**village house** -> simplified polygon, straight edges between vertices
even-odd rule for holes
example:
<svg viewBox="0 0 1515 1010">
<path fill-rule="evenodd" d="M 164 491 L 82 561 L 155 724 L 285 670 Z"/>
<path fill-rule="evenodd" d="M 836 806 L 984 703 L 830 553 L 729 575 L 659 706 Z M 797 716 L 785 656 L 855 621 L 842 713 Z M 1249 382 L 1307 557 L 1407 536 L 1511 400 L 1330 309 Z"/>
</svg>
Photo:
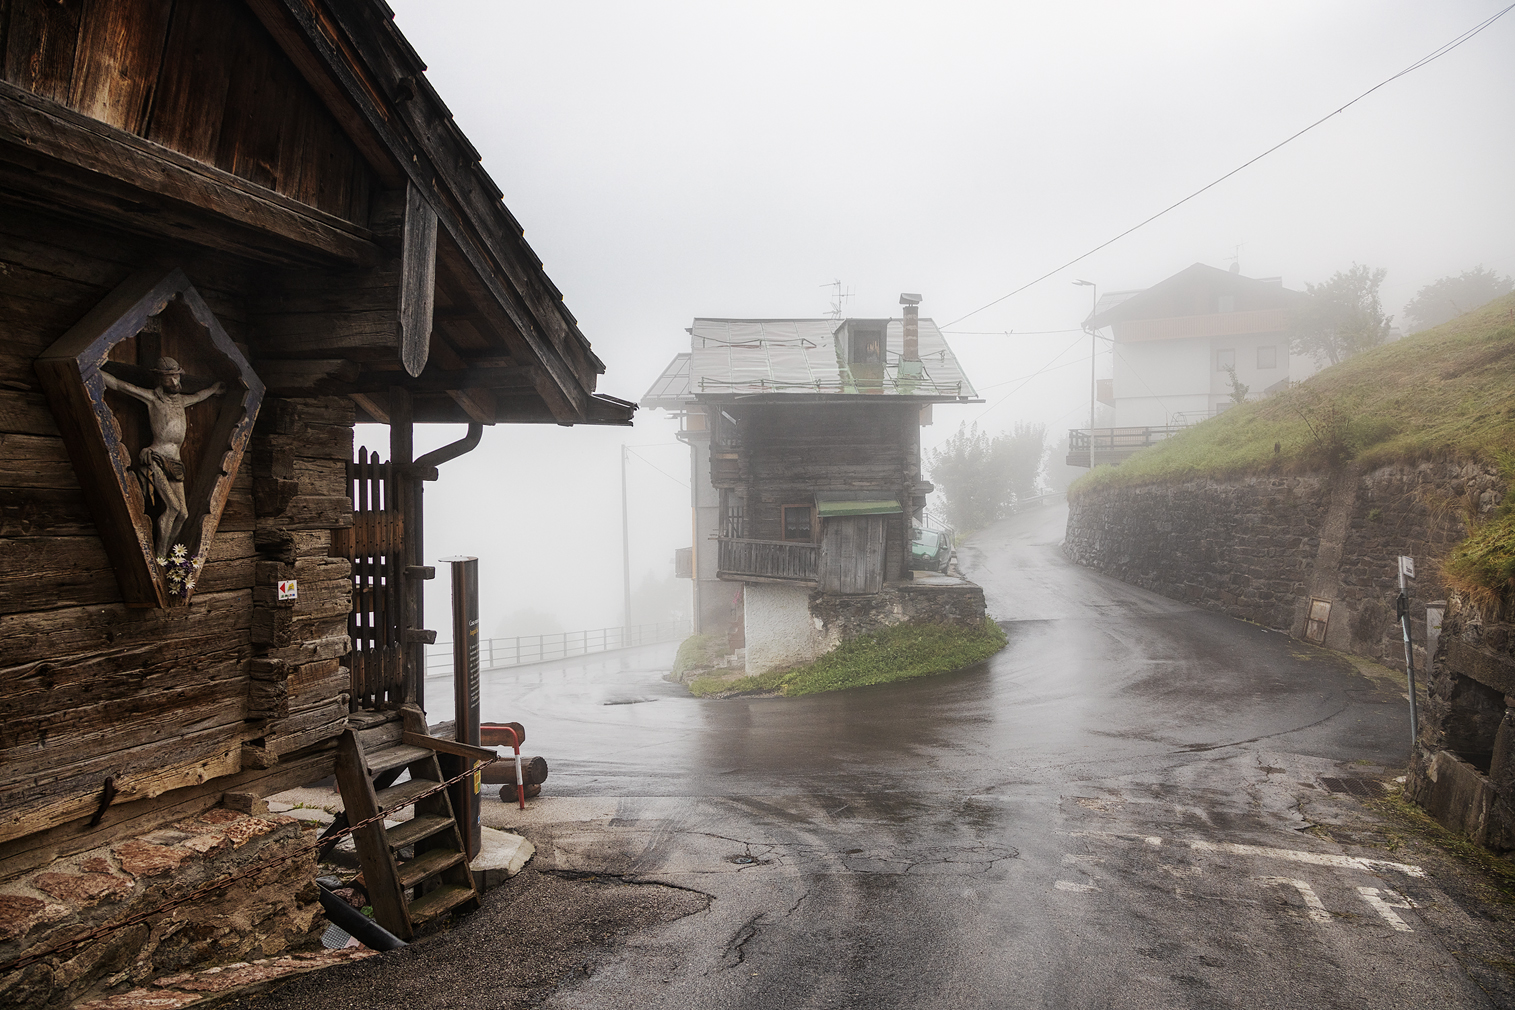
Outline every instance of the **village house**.
<svg viewBox="0 0 1515 1010">
<path fill-rule="evenodd" d="M 1289 308 L 1302 295 L 1283 287 L 1281 278 L 1247 278 L 1234 266 L 1228 271 L 1197 263 L 1147 289 L 1108 292 L 1100 297 L 1085 327 L 1111 330 L 1109 378 L 1098 380 L 1098 401 L 1105 406 L 1095 431 L 1095 465 L 1117 463 L 1176 430 L 1217 414 L 1233 404 L 1233 380 L 1247 387 L 1246 398 L 1257 399 L 1313 374 L 1317 367 L 1311 358 L 1290 352 Z M 1067 465 L 1089 466 L 1089 428 L 1071 430 Z"/>
<path fill-rule="evenodd" d="M 381 0 L 12 0 L 0 7 L 0 713 L 0 1005 L 48 1007 L 205 961 L 261 957 L 309 940 L 316 905 L 310 830 L 266 812 L 264 796 L 344 771 L 348 805 L 404 806 L 479 752 L 428 735 L 423 694 L 424 646 L 433 639 L 420 588 L 435 572 L 423 546 L 422 488 L 494 423 L 629 424 L 635 405 L 594 392 L 602 366 Z M 478 900 L 447 793 L 429 792 L 403 837 L 372 824 L 356 835 L 377 918 L 398 935 Z M 414 424 L 468 424 L 468 436 L 434 453 L 413 454 Z M 288 861 L 155 914 L 230 871 L 285 857 Z M 356 422 L 389 424 L 386 451 L 354 454 Z"/>
<path fill-rule="evenodd" d="M 723 636 L 745 648 L 745 669 L 753 674 L 814 659 L 849 637 L 907 619 L 982 622 L 983 594 L 975 585 L 944 573 L 918 578 L 911 551 L 932 486 L 921 474 L 920 427 L 931 422 L 934 405 L 981 402 L 935 323 L 918 317 L 919 295 L 902 295 L 903 319 L 694 319 L 690 351 L 677 355 L 640 403 L 666 409 L 682 417 L 681 439 L 690 444 L 694 543 L 686 572 L 694 580 L 696 632 Z"/>
</svg>

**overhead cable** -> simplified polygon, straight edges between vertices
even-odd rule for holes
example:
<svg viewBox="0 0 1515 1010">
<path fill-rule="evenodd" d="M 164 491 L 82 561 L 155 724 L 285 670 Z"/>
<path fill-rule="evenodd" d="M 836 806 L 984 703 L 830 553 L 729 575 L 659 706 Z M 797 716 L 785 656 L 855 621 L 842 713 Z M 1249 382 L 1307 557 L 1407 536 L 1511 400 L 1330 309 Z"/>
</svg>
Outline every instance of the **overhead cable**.
<svg viewBox="0 0 1515 1010">
<path fill-rule="evenodd" d="M 1190 201 L 1344 111 L 1386 85 L 1432 62 L 1468 41 L 1515 8 L 1513 4 L 1499 11 L 1441 47 L 1359 95 L 1338 108 L 1204 186 L 1122 232 L 1000 297 L 944 325 L 944 330 L 1038 284 L 1138 230 Z"/>
</svg>

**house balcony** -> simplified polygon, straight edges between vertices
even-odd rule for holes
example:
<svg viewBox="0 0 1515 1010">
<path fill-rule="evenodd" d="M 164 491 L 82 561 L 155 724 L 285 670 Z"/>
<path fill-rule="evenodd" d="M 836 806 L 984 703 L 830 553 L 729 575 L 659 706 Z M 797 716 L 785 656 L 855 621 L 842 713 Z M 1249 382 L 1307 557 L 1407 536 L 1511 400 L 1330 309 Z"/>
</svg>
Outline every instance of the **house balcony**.
<svg viewBox="0 0 1515 1010">
<path fill-rule="evenodd" d="M 820 545 L 816 543 L 789 541 L 774 541 L 721 537 L 718 541 L 718 577 L 722 580 L 791 582 L 817 584 L 818 578 Z"/>
</svg>

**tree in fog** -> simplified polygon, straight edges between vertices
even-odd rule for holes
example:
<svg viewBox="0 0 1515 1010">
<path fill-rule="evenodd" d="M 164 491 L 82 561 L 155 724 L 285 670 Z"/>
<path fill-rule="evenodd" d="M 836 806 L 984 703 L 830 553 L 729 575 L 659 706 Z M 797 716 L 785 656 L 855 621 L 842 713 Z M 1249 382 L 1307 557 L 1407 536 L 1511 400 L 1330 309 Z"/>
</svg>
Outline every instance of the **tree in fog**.
<svg viewBox="0 0 1515 1010">
<path fill-rule="evenodd" d="M 1389 335 L 1391 318 L 1383 313 L 1378 289 L 1388 271 L 1355 264 L 1348 272 L 1338 272 L 1322 284 L 1306 284 L 1307 294 L 1292 314 L 1291 335 L 1293 352 L 1311 355 L 1318 362 L 1324 359 L 1336 364 L 1360 352 L 1383 344 Z"/>
<path fill-rule="evenodd" d="M 1411 327 L 1409 332 L 1416 332 L 1434 327 L 1481 306 L 1494 299 L 1510 292 L 1515 284 L 1509 276 L 1501 278 L 1495 271 L 1484 269 L 1481 265 L 1458 276 L 1443 277 L 1423 287 L 1405 307 L 1404 314 Z"/>
<path fill-rule="evenodd" d="M 943 491 L 947 520 L 961 533 L 971 532 L 1009 514 L 1016 501 L 1035 495 L 1045 455 L 1045 424 L 1017 423 L 1013 431 L 991 436 L 964 422 L 952 437 L 925 457 L 931 480 Z"/>
</svg>

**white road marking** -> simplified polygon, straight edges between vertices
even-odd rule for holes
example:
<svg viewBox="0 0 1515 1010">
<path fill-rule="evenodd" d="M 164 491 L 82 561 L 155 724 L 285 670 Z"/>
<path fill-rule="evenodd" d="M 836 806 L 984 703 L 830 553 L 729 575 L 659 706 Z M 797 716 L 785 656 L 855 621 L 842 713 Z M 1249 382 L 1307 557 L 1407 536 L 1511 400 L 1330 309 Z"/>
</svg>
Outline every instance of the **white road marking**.
<svg viewBox="0 0 1515 1010">
<path fill-rule="evenodd" d="M 1391 927 L 1400 932 L 1414 932 L 1393 909 L 1412 909 L 1416 906 L 1412 900 L 1389 889 L 1382 889 L 1371 887 L 1357 887 L 1359 894 Z M 1397 900 L 1387 901 L 1381 894 Z"/>
<path fill-rule="evenodd" d="M 1300 894 L 1302 899 L 1307 907 L 1307 914 L 1312 921 L 1323 924 L 1328 924 L 1332 921 L 1329 913 L 1309 883 L 1298 879 L 1281 877 L 1262 877 L 1258 879 L 1264 883 L 1285 886 L 1293 886 Z"/>
<path fill-rule="evenodd" d="M 1237 843 L 1191 840 L 1175 841 L 1174 845 L 1185 845 L 1195 851 L 1240 855 L 1283 860 L 1308 864 L 1346 869 L 1357 869 L 1371 872 L 1375 870 L 1391 870 L 1416 878 L 1426 877 L 1425 871 L 1419 866 L 1391 861 L 1360 857 L 1309 852 Z M 1161 847 L 1165 841 L 1159 837 L 1117 832 L 1087 831 L 1069 832 L 1070 837 L 1088 837 L 1142 842 L 1152 847 Z"/>
<path fill-rule="evenodd" d="M 1412 877 L 1425 877 L 1425 871 L 1417 866 L 1389 861 L 1273 848 L 1235 843 L 1222 843 L 1194 840 L 1188 843 L 1192 850 L 1279 859 L 1308 864 L 1340 868 L 1370 870 L 1377 869 L 1394 870 Z"/>
<path fill-rule="evenodd" d="M 1059 880 L 1055 882 L 1054 887 L 1059 890 L 1078 893 L 1085 893 L 1096 892 L 1099 890 L 1097 886 L 1090 884 L 1077 883 L 1064 880 Z"/>
</svg>

